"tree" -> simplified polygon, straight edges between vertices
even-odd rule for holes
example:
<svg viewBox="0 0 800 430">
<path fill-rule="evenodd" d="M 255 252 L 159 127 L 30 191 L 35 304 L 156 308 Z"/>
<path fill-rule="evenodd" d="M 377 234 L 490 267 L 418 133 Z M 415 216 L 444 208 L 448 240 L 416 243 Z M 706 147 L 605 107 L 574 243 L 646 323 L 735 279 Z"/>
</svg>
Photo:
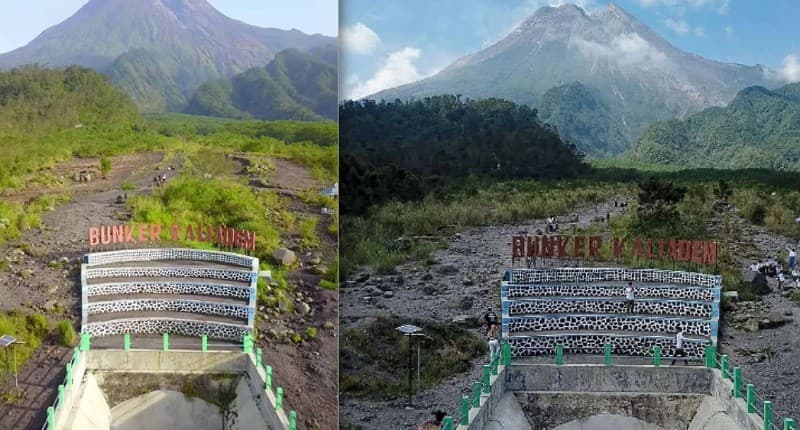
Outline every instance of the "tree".
<svg viewBox="0 0 800 430">
<path fill-rule="evenodd" d="M 649 179 L 643 182 L 639 182 L 637 217 L 640 225 L 640 229 L 648 230 L 655 229 L 662 227 L 672 227 L 677 226 L 680 222 L 680 215 L 676 206 L 684 197 L 687 191 L 685 187 L 675 186 L 672 182 L 662 181 L 654 177 L 650 177 Z"/>
</svg>

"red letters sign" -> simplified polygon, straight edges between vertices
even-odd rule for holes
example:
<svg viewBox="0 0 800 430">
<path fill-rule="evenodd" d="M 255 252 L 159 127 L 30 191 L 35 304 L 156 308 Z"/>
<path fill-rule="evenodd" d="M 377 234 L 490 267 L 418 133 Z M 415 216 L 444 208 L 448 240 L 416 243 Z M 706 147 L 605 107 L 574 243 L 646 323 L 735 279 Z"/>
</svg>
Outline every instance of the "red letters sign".
<svg viewBox="0 0 800 430">
<path fill-rule="evenodd" d="M 175 241 L 186 240 L 204 242 L 211 242 L 219 246 L 254 250 L 256 237 L 255 232 L 237 229 L 231 227 L 219 226 L 215 228 L 205 225 L 186 225 L 172 224 L 168 231 L 170 240 Z M 89 228 L 89 248 L 104 245 L 156 242 L 162 239 L 163 227 L 158 224 L 140 224 L 136 225 L 117 225 L 93 227 Z"/>
<path fill-rule="evenodd" d="M 625 255 L 654 259 L 671 259 L 677 261 L 701 264 L 715 264 L 717 260 L 717 242 L 712 242 L 691 240 L 661 239 L 647 239 L 635 238 L 629 241 L 624 238 L 613 237 L 612 242 L 612 250 L 615 258 Z M 576 236 L 572 237 L 558 235 L 556 236 L 514 236 L 512 242 L 512 255 L 513 259 L 533 257 L 584 258 L 595 259 L 600 257 L 600 250 L 602 246 L 602 236 Z"/>
</svg>

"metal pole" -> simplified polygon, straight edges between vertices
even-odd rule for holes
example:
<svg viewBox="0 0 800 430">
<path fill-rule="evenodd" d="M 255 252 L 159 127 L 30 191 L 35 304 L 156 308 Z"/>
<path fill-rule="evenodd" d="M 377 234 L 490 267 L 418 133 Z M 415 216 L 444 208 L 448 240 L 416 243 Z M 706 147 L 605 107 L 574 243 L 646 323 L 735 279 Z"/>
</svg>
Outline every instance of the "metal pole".
<svg viewBox="0 0 800 430">
<path fill-rule="evenodd" d="M 421 386 L 420 375 L 420 342 L 418 339 L 417 344 L 417 391 L 419 391 Z"/>
<path fill-rule="evenodd" d="M 18 378 L 16 361 L 15 347 L 14 349 L 12 352 L 12 354 L 14 359 L 14 363 L 15 383 L 15 388 L 19 389 L 18 388 Z"/>
<path fill-rule="evenodd" d="M 411 337 L 407 335 L 408 343 L 408 379 L 409 387 L 408 396 L 409 407 L 413 406 L 412 405 L 412 393 L 413 375 L 412 354 Z"/>
</svg>

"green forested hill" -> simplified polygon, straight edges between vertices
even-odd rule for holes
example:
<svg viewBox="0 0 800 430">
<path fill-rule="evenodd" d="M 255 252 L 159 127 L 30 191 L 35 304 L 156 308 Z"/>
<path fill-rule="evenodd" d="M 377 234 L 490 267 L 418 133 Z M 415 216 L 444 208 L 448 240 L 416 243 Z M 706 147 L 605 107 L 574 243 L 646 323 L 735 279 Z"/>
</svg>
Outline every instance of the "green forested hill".
<svg viewBox="0 0 800 430">
<path fill-rule="evenodd" d="M 305 53 L 293 49 L 282 51 L 265 67 L 252 68 L 230 79 L 215 81 L 201 86 L 192 98 L 186 109 L 186 113 L 233 118 L 248 118 L 278 120 L 286 119 L 303 120 L 335 120 L 337 113 L 337 66 L 335 62 L 337 50 L 334 44 Z"/>
<path fill-rule="evenodd" d="M 646 130 L 631 154 L 633 160 L 654 163 L 678 165 L 686 167 L 743 168 L 800 168 L 800 82 L 771 91 L 759 86 L 749 87 L 741 91 L 728 106 L 710 108 L 691 116 L 684 121 L 675 120 L 655 123 Z"/>
<path fill-rule="evenodd" d="M 455 96 L 438 96 L 410 102 L 347 101 L 339 107 L 343 211 L 357 213 L 376 203 L 392 199 L 411 199 L 421 197 L 427 186 L 473 175 L 507 179 L 514 178 L 548 179 L 574 176 L 585 168 L 576 148 L 563 142 L 555 131 L 538 120 L 536 111 L 509 101 L 494 99 L 464 101 Z"/>
<path fill-rule="evenodd" d="M 45 69 L 37 67 L 26 67 L 0 73 L 0 144 L 4 150 L 0 152 L 0 186 L 7 186 L 9 178 L 15 177 L 22 173 L 33 171 L 56 159 L 69 157 L 74 154 L 95 155 L 103 153 L 108 154 L 138 144 L 128 138 L 142 125 L 137 108 L 129 97 L 109 83 L 105 77 L 94 71 L 78 67 L 69 67 L 61 69 Z"/>
<path fill-rule="evenodd" d="M 552 88 L 545 93 L 537 103 L 542 121 L 557 127 L 559 133 L 564 140 L 574 144 L 583 152 L 599 156 L 610 156 L 622 152 L 628 147 L 627 138 L 622 131 L 626 128 L 619 118 L 615 118 L 611 108 L 604 102 L 599 92 L 578 82 L 574 82 Z"/>
</svg>

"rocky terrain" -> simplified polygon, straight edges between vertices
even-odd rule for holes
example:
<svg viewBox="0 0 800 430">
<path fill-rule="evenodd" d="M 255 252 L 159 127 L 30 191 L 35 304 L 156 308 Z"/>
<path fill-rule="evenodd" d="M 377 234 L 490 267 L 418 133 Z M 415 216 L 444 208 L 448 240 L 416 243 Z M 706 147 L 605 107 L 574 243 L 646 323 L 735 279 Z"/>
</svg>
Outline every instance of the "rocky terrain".
<svg viewBox="0 0 800 430">
<path fill-rule="evenodd" d="M 0 254 L 5 267 L 0 273 L 0 311 L 22 310 L 42 313 L 53 319 L 79 320 L 80 299 L 79 258 L 88 251 L 88 228 L 92 226 L 116 223 L 129 218 L 129 211 L 120 196 L 125 193 L 150 193 L 153 169 L 164 162 L 161 153 L 142 153 L 112 158 L 112 168 L 105 178 L 77 184 L 64 179 L 72 194 L 69 202 L 49 208 L 42 218 L 43 226 L 26 232 L 18 240 L 0 245 Z M 325 231 L 327 223 L 322 220 L 319 224 L 320 248 L 313 252 L 296 253 L 289 279 L 294 286 L 291 298 L 296 308 L 296 312 L 285 312 L 260 306 L 256 322 L 258 329 L 257 347 L 264 348 L 264 363 L 274 363 L 276 385 L 284 387 L 286 408 L 297 410 L 300 429 L 327 429 L 335 427 L 336 417 L 329 412 L 336 409 L 338 349 L 337 328 L 338 292 L 317 287 L 326 263 L 334 259 L 338 246 Z M 13 377 L 0 382 L 0 394 L 18 393 L 18 398 L 0 403 L 0 429 L 39 430 L 45 420 L 46 408 L 55 402 L 58 386 L 65 376 L 65 365 L 73 350 L 57 346 L 55 338 L 51 335 L 19 371 L 19 390 L 15 390 Z M 270 180 L 277 192 L 287 180 L 282 177 L 285 172 L 293 185 L 322 188 L 303 167 L 283 159 Z M 83 159 L 57 166 L 55 172 L 68 172 L 74 168 L 99 163 L 98 159 Z M 24 194 L 9 195 L 3 198 L 26 200 L 54 189 L 28 189 Z M 315 338 L 296 343 L 290 340 L 295 333 L 304 333 L 308 327 L 318 328 Z M 295 199 L 292 204 L 294 211 L 318 215 L 320 210 Z M 299 239 L 288 234 L 282 240 L 289 250 L 298 249 Z M 136 190 L 120 191 L 122 183 L 133 184 Z"/>
<path fill-rule="evenodd" d="M 523 224 L 479 227 L 455 234 L 444 249 L 438 251 L 427 261 L 416 261 L 399 266 L 394 275 L 382 276 L 366 270 L 354 274 L 345 281 L 340 291 L 342 331 L 369 323 L 376 316 L 393 316 L 462 324 L 478 333 L 481 317 L 487 307 L 492 305 L 499 313 L 499 281 L 504 271 L 511 266 L 510 249 L 511 236 L 524 230 L 530 234 L 545 229 L 545 220 L 532 220 Z M 792 359 L 791 354 L 800 348 L 800 340 L 797 336 L 800 308 L 781 292 L 776 291 L 751 302 L 732 303 L 721 319 L 720 353 L 729 354 L 733 364 L 742 367 L 746 382 L 755 384 L 758 395 L 773 401 L 775 413 L 782 416 L 800 416 L 800 394 L 791 388 L 800 382 L 800 362 Z M 429 418 L 433 410 L 442 409 L 458 419 L 460 397 L 469 393 L 471 382 L 479 379 L 479 365 L 486 361 L 486 356 L 474 362 L 473 371 L 444 380 L 439 386 L 414 396 L 414 405 L 425 405 L 408 410 L 406 398 L 383 402 L 342 397 L 340 411 L 342 428 L 411 428 Z M 720 244 L 731 247 L 740 261 L 743 276 L 752 260 L 774 254 L 788 243 L 789 239 L 748 224 L 734 214 L 733 218 L 741 233 L 737 237 L 749 239 L 738 244 Z M 577 219 L 577 228 L 604 224 L 596 219 L 605 213 L 618 214 L 620 209 L 614 207 L 613 200 L 596 206 L 578 208 L 562 219 Z M 723 223 L 716 218 L 710 227 L 716 233 Z M 573 226 L 561 222 L 562 230 L 569 230 Z M 775 280 L 770 280 L 772 287 L 777 287 Z"/>
<path fill-rule="evenodd" d="M 382 276 L 366 271 L 355 273 L 345 281 L 340 291 L 340 322 L 342 331 L 368 323 L 376 316 L 396 316 L 402 318 L 418 318 L 441 322 L 453 322 L 474 330 L 476 334 L 483 336 L 480 326 L 484 312 L 491 305 L 499 315 L 499 282 L 504 271 L 511 266 L 511 236 L 524 230 L 531 234 L 546 227 L 546 221 L 541 219 L 515 225 L 481 227 L 455 234 L 444 249 L 438 251 L 426 262 L 415 261 L 397 267 L 396 275 Z M 406 410 L 407 398 L 384 402 L 376 402 L 342 396 L 340 403 L 340 423 L 358 428 L 374 427 L 404 429 L 410 428 L 430 418 L 433 410 L 440 409 L 449 413 L 457 420 L 460 397 L 469 393 L 471 382 L 479 379 L 479 366 L 487 360 L 488 356 L 475 361 L 471 372 L 448 379 L 437 387 L 414 396 L 414 405 L 425 405 Z M 615 208 L 612 200 L 598 205 L 579 208 L 563 218 L 573 220 L 577 214 L 576 228 L 585 228 L 607 212 L 617 215 L 621 209 Z M 573 227 L 568 223 L 559 222 L 565 232 Z"/>
</svg>

